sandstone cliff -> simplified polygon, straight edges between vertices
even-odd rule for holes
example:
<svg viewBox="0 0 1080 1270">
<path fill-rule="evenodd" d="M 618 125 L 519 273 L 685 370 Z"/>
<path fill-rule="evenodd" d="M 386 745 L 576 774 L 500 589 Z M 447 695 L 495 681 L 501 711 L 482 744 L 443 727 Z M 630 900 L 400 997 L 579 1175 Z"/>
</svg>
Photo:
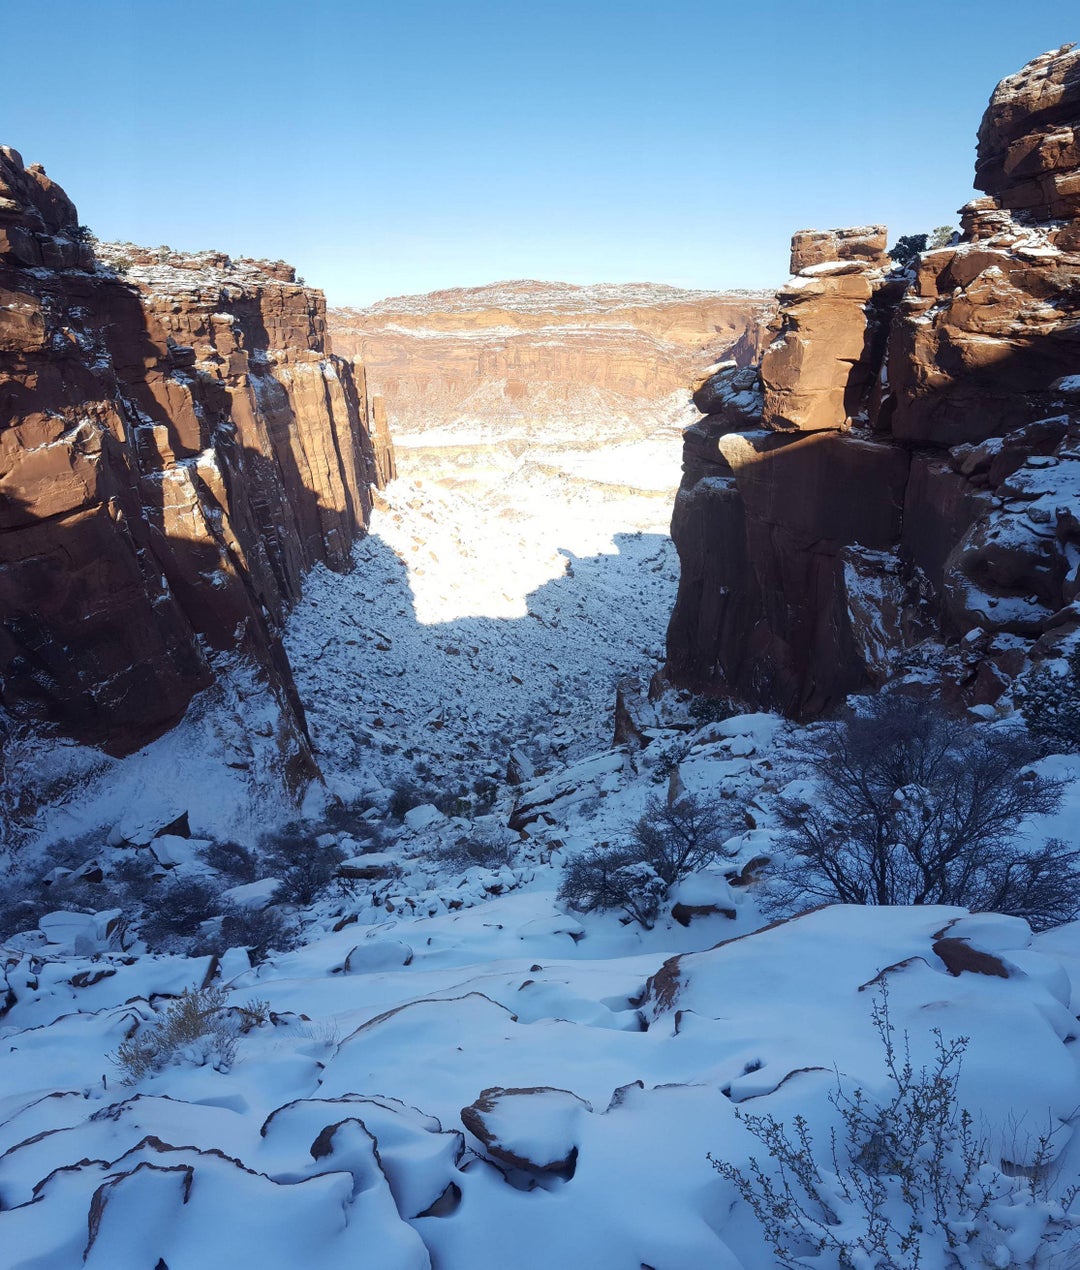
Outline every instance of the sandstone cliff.
<svg viewBox="0 0 1080 1270">
<path fill-rule="evenodd" d="M 648 430 L 674 397 L 681 404 L 689 378 L 704 361 L 731 356 L 743 363 L 754 360 L 763 330 L 757 320 L 772 298 L 762 292 L 709 293 L 648 284 L 581 287 L 566 284 L 521 281 L 386 300 L 365 310 L 331 310 L 330 321 L 335 349 L 364 359 L 373 392 L 383 395 L 394 435 L 461 424 L 488 431 L 492 439 L 515 431 L 527 434 L 567 422 L 602 429 L 607 418 L 622 435 L 628 422 Z"/>
<path fill-rule="evenodd" d="M 111 245 L 94 251 L 70 201 L 38 166 L 25 167 L 15 150 L 0 149 L 0 699 L 10 717 L 52 725 L 60 732 L 120 755 L 170 728 L 213 675 L 214 655 L 235 650 L 255 660 L 283 704 L 283 751 L 292 763 L 311 769 L 302 712 L 279 636 L 283 616 L 300 595 L 303 573 L 318 561 L 343 571 L 370 509 L 370 487 L 393 466 L 386 435 L 371 438 L 362 370 L 330 352 L 323 295 L 298 284 L 288 265 Z"/>
<path fill-rule="evenodd" d="M 936 677 L 970 704 L 993 703 L 1022 668 L 1078 624 L 1080 452 L 1080 51 L 1070 46 L 1038 58 L 996 88 L 980 128 L 976 184 L 988 195 L 965 205 L 959 242 L 922 254 L 908 272 L 890 267 L 882 226 L 794 235 L 791 281 L 785 289 L 759 366 L 721 368 L 698 384 L 695 399 L 707 416 L 685 434 L 684 475 L 671 524 L 683 575 L 668 634 L 668 674 L 679 684 L 808 715 L 901 672 Z"/>
</svg>

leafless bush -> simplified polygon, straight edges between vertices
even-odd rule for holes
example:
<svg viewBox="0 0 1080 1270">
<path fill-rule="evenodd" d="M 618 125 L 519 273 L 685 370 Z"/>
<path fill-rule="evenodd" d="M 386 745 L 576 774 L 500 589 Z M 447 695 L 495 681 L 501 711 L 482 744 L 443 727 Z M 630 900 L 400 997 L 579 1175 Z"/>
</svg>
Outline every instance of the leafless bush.
<svg viewBox="0 0 1080 1270">
<path fill-rule="evenodd" d="M 231 841 L 213 841 L 201 851 L 201 857 L 208 866 L 235 884 L 243 884 L 257 881 L 260 875 L 258 856 L 251 849 L 239 843 Z"/>
<path fill-rule="evenodd" d="M 814 805 L 793 813 L 780 843 L 785 848 L 766 902 L 782 910 L 822 901 L 877 905 L 952 904 L 1022 916 L 1038 929 L 1072 919 L 1080 909 L 1080 850 L 1055 839 L 1036 847 L 1027 845 L 1016 832 L 1026 817 L 1053 812 L 1061 802 L 1061 784 L 1038 776 L 1028 765 L 1037 754 L 1023 735 L 975 726 L 950 718 L 925 702 L 879 698 L 867 716 L 828 726 L 806 738 L 801 752 L 816 770 Z"/>
<path fill-rule="evenodd" d="M 611 847 L 596 847 L 571 859 L 564 870 L 557 898 L 579 912 L 619 910 L 648 928 L 652 925 L 670 888 L 687 876 L 709 865 L 720 855 L 724 843 L 736 830 L 732 808 L 691 794 L 671 803 L 655 796 L 648 801 L 646 811 L 634 827 L 629 842 Z"/>
<path fill-rule="evenodd" d="M 321 847 L 310 833 L 296 826 L 288 826 L 281 833 L 265 836 L 259 843 L 265 854 L 265 864 L 270 875 L 280 879 L 282 885 L 276 894 L 276 900 L 302 907 L 308 907 L 324 896 L 332 887 L 341 885 L 336 869 L 345 857 L 338 847 Z"/>
<path fill-rule="evenodd" d="M 988 1140 L 975 1134 L 973 1117 L 958 1102 L 958 1077 L 968 1038 L 947 1040 L 934 1028 L 934 1062 L 915 1071 L 906 1034 L 898 1049 L 889 1017 L 887 994 L 883 991 L 871 1014 L 883 1048 L 890 1089 L 889 1098 L 877 1103 L 857 1088 L 849 1094 L 839 1082 L 828 1098 L 840 1115 L 841 1127 L 822 1150 L 815 1142 L 804 1116 L 795 1116 L 792 1131 L 771 1115 L 735 1114 L 770 1154 L 768 1164 L 751 1157 L 747 1171 L 709 1155 L 713 1167 L 734 1186 L 757 1218 L 776 1264 L 794 1270 L 811 1264 L 839 1268 L 880 1267 L 884 1270 L 916 1270 L 927 1265 L 1048 1265 L 1053 1254 L 1080 1251 L 1079 1220 L 1069 1212 L 1079 1190 L 1075 1186 L 1055 1194 L 1049 1182 L 1053 1151 L 1049 1134 L 1038 1139 L 1024 1176 L 1009 1176 L 996 1162 Z M 1026 1243 L 1037 1248 L 1034 1258 L 1017 1261 L 1013 1256 Z"/>
<path fill-rule="evenodd" d="M 285 951 L 294 943 L 295 933 L 277 909 L 270 907 L 261 909 L 245 908 L 230 904 L 226 905 L 221 924 L 219 941 L 221 949 L 234 947 L 246 949 L 254 962 L 258 963 L 266 959 L 271 950 Z"/>
<path fill-rule="evenodd" d="M 515 857 L 515 843 L 482 833 L 459 836 L 454 842 L 442 844 L 431 851 L 430 858 L 439 865 L 463 871 L 471 867 L 479 867 L 487 869 L 497 869 L 512 865 Z"/>
</svg>

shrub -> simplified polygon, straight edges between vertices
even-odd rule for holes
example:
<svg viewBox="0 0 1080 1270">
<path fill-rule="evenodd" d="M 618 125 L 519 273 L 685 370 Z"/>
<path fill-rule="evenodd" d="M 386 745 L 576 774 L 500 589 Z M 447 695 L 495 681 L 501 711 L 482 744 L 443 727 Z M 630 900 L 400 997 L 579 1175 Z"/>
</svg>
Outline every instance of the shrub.
<svg viewBox="0 0 1080 1270">
<path fill-rule="evenodd" d="M 911 1270 L 930 1265 L 1047 1265 L 1052 1253 L 1080 1250 L 1079 1219 L 1069 1213 L 1078 1187 L 1053 1196 L 1046 1179 L 1053 1153 L 1049 1133 L 1036 1142 L 1032 1164 L 1023 1168 L 1023 1176 L 1012 1176 L 996 1165 L 987 1139 L 975 1135 L 973 1117 L 958 1105 L 957 1088 L 960 1065 L 968 1043 L 964 1036 L 947 1042 L 934 1028 L 935 1059 L 916 1073 L 905 1033 L 901 1054 L 896 1047 L 885 991 L 873 1008 L 873 1022 L 884 1049 L 890 1095 L 877 1103 L 857 1088 L 849 1095 L 839 1081 L 828 1099 L 842 1120 L 824 1151 L 816 1146 L 805 1117 L 796 1115 L 791 1132 L 771 1115 L 735 1114 L 769 1152 L 770 1165 L 751 1157 L 747 1171 L 708 1155 L 713 1167 L 734 1186 L 755 1215 L 780 1267 L 880 1267 L 884 1270 Z"/>
<path fill-rule="evenodd" d="M 651 930 L 667 888 L 652 869 L 642 861 L 631 848 L 596 846 L 581 853 L 570 860 L 564 868 L 557 894 L 558 901 L 581 913 L 621 910 L 628 918 Z"/>
<path fill-rule="evenodd" d="M 250 883 L 258 880 L 260 873 L 258 858 L 251 849 L 233 841 L 218 842 L 214 841 L 200 852 L 202 859 L 217 872 L 236 884 Z"/>
<path fill-rule="evenodd" d="M 403 820 L 405 815 L 408 811 L 429 801 L 429 792 L 421 786 L 415 782 L 403 777 L 394 783 L 392 787 L 392 795 L 389 805 L 390 814 L 399 821 Z"/>
<path fill-rule="evenodd" d="M 163 883 L 154 897 L 152 906 L 141 924 L 140 934 L 152 951 L 188 952 L 192 941 L 198 935 L 200 924 L 220 912 L 219 890 L 206 880 L 198 878 L 176 878 Z"/>
<path fill-rule="evenodd" d="M 701 725 L 723 721 L 738 713 L 730 698 L 718 698 L 699 696 L 695 696 L 688 706 L 689 717 Z"/>
<path fill-rule="evenodd" d="M 633 851 L 638 859 L 650 865 L 668 888 L 684 877 L 705 867 L 720 855 L 724 842 L 740 828 L 734 821 L 734 812 L 728 805 L 689 794 L 673 802 L 654 796 L 647 802 L 645 815 L 640 818 L 633 831 Z"/>
<path fill-rule="evenodd" d="M 1058 673 L 1044 665 L 1030 675 L 1018 691 L 1021 712 L 1031 735 L 1045 750 L 1071 752 L 1080 749 L 1080 644 L 1066 658 L 1067 670 L 1063 673 Z"/>
<path fill-rule="evenodd" d="M 463 870 L 473 867 L 496 869 L 512 865 L 515 857 L 515 842 L 481 834 L 459 836 L 453 843 L 442 844 L 431 851 L 430 858 L 438 864 L 451 868 Z"/>
<path fill-rule="evenodd" d="M 1021 916 L 1038 929 L 1069 920 L 1080 910 L 1080 852 L 1056 839 L 1030 848 L 1016 834 L 1024 817 L 1055 811 L 1061 800 L 1062 784 L 1039 777 L 1028 766 L 1036 749 L 1021 734 L 977 727 L 949 718 L 928 703 L 879 697 L 866 716 L 830 725 L 806 737 L 799 748 L 816 770 L 815 805 L 790 818 L 781 842 L 788 854 L 778 867 L 767 903 L 777 909 L 821 901 L 876 905 L 951 904 Z"/>
<path fill-rule="evenodd" d="M 646 812 L 636 824 L 629 842 L 615 847 L 597 847 L 575 856 L 566 866 L 556 898 L 580 912 L 621 909 L 629 917 L 650 929 L 670 888 L 686 876 L 707 866 L 720 855 L 723 844 L 736 829 L 728 806 L 688 794 L 671 804 L 655 796 L 648 801 Z"/>
<path fill-rule="evenodd" d="M 337 875 L 337 867 L 344 857 L 340 849 L 322 847 L 311 837 L 294 826 L 287 826 L 283 833 L 263 838 L 261 844 L 266 852 L 266 865 L 271 875 L 280 879 L 282 884 L 275 897 L 279 901 L 303 907 L 309 906 L 324 895 L 331 886 L 341 882 Z"/>
<path fill-rule="evenodd" d="M 142 1026 L 109 1057 L 124 1073 L 124 1083 L 132 1083 L 177 1062 L 185 1061 L 198 1065 L 212 1064 L 217 1070 L 226 1071 L 232 1065 L 244 1021 L 243 1010 L 234 1013 L 228 1006 L 228 994 L 224 988 L 213 986 L 197 990 L 187 989 L 167 1006 L 158 1022 L 151 1027 Z M 258 1017 L 260 1003 L 251 1003 L 245 1009 L 253 1019 Z"/>
<path fill-rule="evenodd" d="M 262 909 L 244 908 L 229 903 L 225 908 L 221 924 L 219 942 L 221 949 L 240 947 L 247 949 L 255 964 L 265 960 L 271 950 L 286 951 L 293 943 L 293 931 L 279 912 L 271 907 Z"/>
</svg>

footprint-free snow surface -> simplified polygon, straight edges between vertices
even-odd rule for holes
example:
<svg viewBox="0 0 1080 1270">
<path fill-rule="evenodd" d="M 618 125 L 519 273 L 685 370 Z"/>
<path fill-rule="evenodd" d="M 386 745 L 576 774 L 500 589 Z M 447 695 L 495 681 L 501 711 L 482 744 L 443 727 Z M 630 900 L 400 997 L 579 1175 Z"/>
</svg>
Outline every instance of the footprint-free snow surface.
<svg viewBox="0 0 1080 1270">
<path fill-rule="evenodd" d="M 709 1162 L 771 1166 L 746 1117 L 805 1118 L 824 1168 L 846 1095 L 886 1101 L 892 1092 L 872 1014 L 886 1000 L 897 1043 L 906 1032 L 915 1069 L 933 1061 L 935 1037 L 967 1039 L 956 1095 L 990 1148 L 995 1204 L 973 1236 L 928 1224 L 922 1266 L 1030 1265 L 1078 1255 L 1055 1199 L 1080 1172 L 1073 1126 L 1080 1100 L 1076 1039 L 1080 988 L 1080 924 L 1034 936 L 1022 920 L 949 908 L 826 908 L 766 926 L 751 879 L 774 845 L 779 805 L 792 789 L 808 790 L 788 722 L 756 714 L 695 727 L 678 701 L 656 707 L 642 749 L 610 745 L 613 684 L 623 671 L 652 672 L 674 586 L 675 563 L 647 485 L 606 495 L 568 465 L 514 473 L 481 502 L 448 484 L 403 480 L 391 488 L 349 578 L 315 574 L 289 630 L 289 651 L 331 789 L 353 802 L 351 822 L 308 827 L 317 850 L 336 850 L 344 877 L 309 906 L 278 905 L 299 932 L 295 945 L 253 965 L 245 946 L 206 956 L 147 953 L 138 913 L 65 911 L 64 886 L 135 859 L 152 860 L 164 887 L 212 875 L 196 838 L 248 837 L 288 813 L 272 796 L 272 732 L 265 702 L 239 669 L 179 729 L 131 760 L 88 767 L 44 826 L 103 827 L 86 864 L 51 875 L 58 909 L 4 944 L 0 964 L 0 1263 L 15 1270 L 215 1270 L 219 1267 L 483 1270 L 706 1270 L 778 1264 L 736 1182 Z M 556 898 L 564 864 L 597 845 L 624 842 L 653 798 L 707 796 L 729 810 L 721 858 L 672 890 L 651 930 L 609 914 L 575 914 Z M 1031 833 L 1068 837 L 1080 806 L 1080 759 L 1047 760 L 1071 788 L 1064 810 Z M 256 913 L 279 899 L 273 875 L 228 890 L 234 906 Z M 405 780 L 419 793 L 462 792 L 461 800 L 392 810 L 393 786 Z M 208 985 L 219 992 L 199 1027 L 176 1025 L 186 1001 Z M 835 1228 L 850 1235 L 853 1206 L 826 1180 Z M 799 1264 L 837 1267 L 835 1249 Z"/>
</svg>

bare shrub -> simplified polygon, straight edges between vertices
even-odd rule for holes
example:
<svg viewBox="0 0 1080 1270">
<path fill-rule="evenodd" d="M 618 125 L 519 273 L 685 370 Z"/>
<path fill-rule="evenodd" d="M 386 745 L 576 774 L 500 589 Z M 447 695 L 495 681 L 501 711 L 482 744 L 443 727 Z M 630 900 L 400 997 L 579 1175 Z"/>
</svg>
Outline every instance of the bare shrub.
<svg viewBox="0 0 1080 1270">
<path fill-rule="evenodd" d="M 228 1070 L 234 1061 L 241 1028 L 239 1020 L 230 1009 L 226 990 L 217 985 L 198 989 L 186 989 L 165 1008 L 160 1019 L 152 1026 L 140 1026 L 134 1035 L 124 1042 L 110 1058 L 123 1071 L 125 1083 L 131 1083 L 173 1064 L 184 1061 L 201 1066 L 209 1063 L 218 1070 Z"/>
<path fill-rule="evenodd" d="M 740 829 L 731 805 L 688 794 L 669 804 L 666 799 L 654 796 L 649 799 L 645 812 L 633 830 L 633 847 L 638 859 L 650 865 L 668 888 L 686 876 L 707 866 L 721 854 L 724 842 Z"/>
<path fill-rule="evenodd" d="M 244 884 L 256 881 L 260 877 L 259 862 L 257 856 L 251 849 L 239 843 L 231 841 L 213 841 L 201 851 L 201 857 L 208 866 L 235 884 Z"/>
<path fill-rule="evenodd" d="M 308 907 L 324 896 L 332 886 L 342 886 L 336 869 L 345 857 L 338 847 L 321 847 L 311 835 L 292 824 L 279 834 L 265 836 L 259 843 L 265 853 L 265 864 L 271 875 L 281 880 L 281 886 L 276 895 L 276 900 L 302 907 Z"/>
<path fill-rule="evenodd" d="M 439 865 L 462 871 L 472 867 L 495 869 L 511 866 L 514 861 L 516 848 L 515 843 L 498 837 L 473 833 L 459 836 L 454 842 L 440 845 L 430 852 L 430 859 Z"/>
<path fill-rule="evenodd" d="M 1009 1176 L 997 1164 L 989 1142 L 975 1133 L 973 1117 L 958 1104 L 957 1085 L 968 1038 L 947 1040 L 934 1028 L 934 1062 L 915 1071 L 906 1034 L 898 1050 L 884 990 L 871 1013 L 883 1049 L 890 1090 L 888 1099 L 876 1103 L 857 1088 L 849 1094 L 839 1081 L 828 1099 L 840 1115 L 842 1127 L 824 1148 L 817 1147 L 804 1116 L 795 1116 L 792 1131 L 771 1115 L 735 1114 L 769 1153 L 768 1164 L 751 1157 L 747 1171 L 708 1155 L 713 1167 L 734 1186 L 756 1217 L 777 1264 L 795 1270 L 806 1265 L 914 1270 L 927 1265 L 1047 1265 L 1052 1254 L 1080 1250 L 1079 1219 L 1069 1212 L 1078 1192 L 1076 1186 L 1054 1195 L 1048 1182 L 1053 1153 L 1049 1134 L 1039 1139 L 1023 1176 Z M 1020 1230 L 1019 1244 L 1038 1247 L 1034 1258 L 1015 1261 L 1009 1245 Z"/>
<path fill-rule="evenodd" d="M 1056 839 L 1030 848 L 1016 834 L 1025 817 L 1053 812 L 1061 802 L 1061 784 L 1040 777 L 1028 767 L 1037 752 L 1022 734 L 970 726 L 921 701 L 878 698 L 866 716 L 827 726 L 803 740 L 801 753 L 815 768 L 816 788 L 813 805 L 791 814 L 781 842 L 788 856 L 778 864 L 767 903 L 778 909 L 824 901 L 876 905 L 951 904 L 1021 916 L 1038 929 L 1072 919 L 1080 909 L 1080 851 Z"/>
<path fill-rule="evenodd" d="M 557 895 L 558 901 L 581 913 L 600 911 L 622 911 L 628 920 L 636 921 L 647 929 L 652 928 L 667 890 L 666 886 L 651 867 L 643 862 L 633 848 L 596 846 L 577 855 L 565 865 Z"/>
<path fill-rule="evenodd" d="M 647 803 L 646 811 L 634 827 L 629 842 L 611 847 L 596 847 L 571 859 L 565 867 L 557 899 L 580 912 L 622 910 L 630 918 L 650 929 L 670 888 L 687 876 L 711 864 L 721 853 L 723 844 L 737 829 L 730 806 L 690 794 L 671 803 L 654 795 Z"/>
<path fill-rule="evenodd" d="M 245 948 L 256 964 L 265 960 L 272 950 L 284 951 L 291 947 L 294 941 L 294 931 L 278 910 L 272 907 L 260 909 L 227 904 L 221 922 L 219 943 L 222 950 L 230 947 Z"/>
</svg>

